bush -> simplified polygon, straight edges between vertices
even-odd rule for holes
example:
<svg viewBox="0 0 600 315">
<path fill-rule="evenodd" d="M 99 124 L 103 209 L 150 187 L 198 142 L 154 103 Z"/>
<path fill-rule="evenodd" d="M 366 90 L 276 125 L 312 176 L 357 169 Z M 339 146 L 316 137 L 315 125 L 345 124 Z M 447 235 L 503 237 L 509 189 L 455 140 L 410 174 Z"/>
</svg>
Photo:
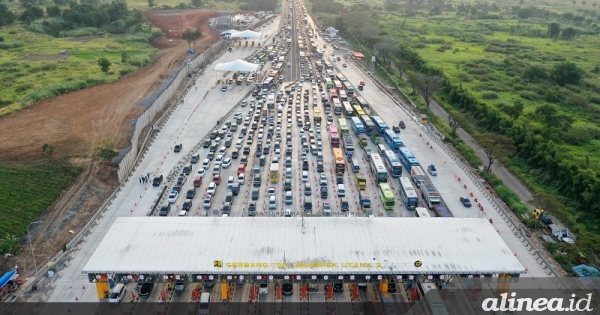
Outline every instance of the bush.
<svg viewBox="0 0 600 315">
<path fill-rule="evenodd" d="M 133 59 L 128 60 L 128 63 L 136 67 L 143 67 L 147 65 L 152 63 L 152 62 L 151 58 L 147 56 L 142 56 L 144 57 L 131 58 Z"/>
<path fill-rule="evenodd" d="M 63 31 L 59 33 L 59 37 L 74 37 L 93 36 L 101 36 L 105 34 L 106 33 L 102 30 L 97 28 L 88 27 L 65 31 Z"/>
<path fill-rule="evenodd" d="M 536 100 L 538 99 L 538 95 L 534 92 L 526 90 L 519 93 L 519 95 L 520 97 L 527 100 Z"/>
<path fill-rule="evenodd" d="M 20 84 L 22 85 L 15 86 L 15 91 L 18 92 L 22 92 L 26 90 L 30 89 L 34 86 L 31 84 Z"/>
<path fill-rule="evenodd" d="M 460 144 L 456 146 L 457 149 L 461 154 L 473 167 L 478 168 L 481 164 L 481 162 L 478 157 L 470 146 L 464 144 Z"/>
<path fill-rule="evenodd" d="M 498 95 L 496 92 L 492 92 L 488 91 L 483 93 L 482 94 L 482 98 L 485 99 L 498 99 L 499 96 Z"/>
<path fill-rule="evenodd" d="M 19 42 L 0 42 L 0 49 L 5 49 L 3 50 L 18 48 L 23 46 L 23 43 Z"/>
<path fill-rule="evenodd" d="M 471 82 L 472 80 L 472 78 L 467 74 L 463 72 L 462 72 L 458 74 L 458 78 L 463 82 Z"/>
</svg>

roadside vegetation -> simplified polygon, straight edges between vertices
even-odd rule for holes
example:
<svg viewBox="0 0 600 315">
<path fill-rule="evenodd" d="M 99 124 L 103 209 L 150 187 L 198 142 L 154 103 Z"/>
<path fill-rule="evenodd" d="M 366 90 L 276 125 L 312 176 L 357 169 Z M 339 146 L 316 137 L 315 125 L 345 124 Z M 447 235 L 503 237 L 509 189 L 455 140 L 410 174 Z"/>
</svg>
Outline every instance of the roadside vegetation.
<svg viewBox="0 0 600 315">
<path fill-rule="evenodd" d="M 429 113 L 428 104 L 435 99 L 453 118 L 448 122 L 434 120 L 434 124 L 446 135 L 446 140 L 455 146 L 474 167 L 490 167 L 490 158 L 500 161 L 523 180 L 536 195 L 534 206 L 544 209 L 569 227 L 577 237 L 575 245 L 565 243 L 549 246 L 555 258 L 568 273 L 582 252 L 593 263 L 599 263 L 600 243 L 600 204 L 596 202 L 600 192 L 600 126 L 600 56 L 596 52 L 600 42 L 598 23 L 600 7 L 595 2 L 575 1 L 547 1 L 543 3 L 525 0 L 483 3 L 464 0 L 451 3 L 439 0 L 425 1 L 367 1 L 349 3 L 311 0 L 312 11 L 322 25 L 331 25 L 340 30 L 340 35 L 357 50 L 377 57 L 377 63 L 386 71 L 389 85 L 401 87 L 422 112 Z M 484 174 L 484 178 L 494 187 L 499 195 L 520 217 L 528 227 L 539 227 L 518 197 L 491 174 Z M 488 161 L 479 161 L 456 136 L 455 130 L 459 127 L 468 131 L 486 151 Z"/>
</svg>

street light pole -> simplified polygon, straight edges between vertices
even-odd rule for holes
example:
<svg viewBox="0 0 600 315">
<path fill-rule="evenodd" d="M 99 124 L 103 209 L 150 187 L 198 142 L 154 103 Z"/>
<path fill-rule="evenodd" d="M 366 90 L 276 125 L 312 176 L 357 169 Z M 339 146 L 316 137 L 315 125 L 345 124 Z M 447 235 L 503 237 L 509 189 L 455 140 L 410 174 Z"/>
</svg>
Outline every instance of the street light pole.
<svg viewBox="0 0 600 315">
<path fill-rule="evenodd" d="M 41 223 L 44 221 L 36 221 L 34 222 L 33 222 L 28 225 L 27 232 L 29 243 L 29 245 L 33 260 L 33 263 L 37 274 L 38 269 L 32 245 L 31 241 L 31 237 L 29 231 L 31 225 L 39 223 Z"/>
</svg>

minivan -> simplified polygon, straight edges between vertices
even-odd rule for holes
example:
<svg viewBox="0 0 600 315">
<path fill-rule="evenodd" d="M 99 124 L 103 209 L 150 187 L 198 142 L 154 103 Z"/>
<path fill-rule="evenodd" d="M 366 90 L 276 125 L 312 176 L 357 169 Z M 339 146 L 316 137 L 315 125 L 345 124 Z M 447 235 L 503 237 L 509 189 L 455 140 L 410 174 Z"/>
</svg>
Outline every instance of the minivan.
<svg viewBox="0 0 600 315">
<path fill-rule="evenodd" d="M 202 183 L 202 177 L 200 176 L 196 176 L 194 180 L 193 185 L 195 187 L 200 187 Z"/>
<path fill-rule="evenodd" d="M 115 285 L 115 286 L 111 291 L 109 298 L 109 303 L 112 304 L 118 304 L 122 299 L 125 295 L 126 289 L 125 290 L 125 285 L 123 283 L 119 283 Z"/>
<path fill-rule="evenodd" d="M 211 299 L 210 293 L 205 292 L 203 293 L 202 293 L 200 297 L 200 301 L 198 310 L 198 314 L 201 315 L 205 315 L 209 314 Z"/>
<path fill-rule="evenodd" d="M 338 197 L 345 197 L 345 188 L 344 184 L 338 184 Z"/>
</svg>

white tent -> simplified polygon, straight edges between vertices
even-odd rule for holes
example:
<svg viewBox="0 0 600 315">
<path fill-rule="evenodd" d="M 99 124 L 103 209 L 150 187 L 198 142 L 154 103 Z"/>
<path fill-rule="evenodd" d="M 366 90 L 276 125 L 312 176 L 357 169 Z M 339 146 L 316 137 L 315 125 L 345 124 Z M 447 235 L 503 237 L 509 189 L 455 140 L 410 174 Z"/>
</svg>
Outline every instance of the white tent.
<svg viewBox="0 0 600 315">
<path fill-rule="evenodd" d="M 220 35 L 233 34 L 238 32 L 240 32 L 234 29 L 229 29 L 231 30 L 224 31 L 220 33 Z"/>
<path fill-rule="evenodd" d="M 262 34 L 260 33 L 248 30 L 243 31 L 234 33 L 231 34 L 231 38 L 260 38 Z"/>
<path fill-rule="evenodd" d="M 250 71 L 252 72 L 257 70 L 259 66 L 260 65 L 256 64 L 250 63 L 240 59 L 230 62 L 217 64 L 214 69 L 216 71 Z"/>
</svg>

